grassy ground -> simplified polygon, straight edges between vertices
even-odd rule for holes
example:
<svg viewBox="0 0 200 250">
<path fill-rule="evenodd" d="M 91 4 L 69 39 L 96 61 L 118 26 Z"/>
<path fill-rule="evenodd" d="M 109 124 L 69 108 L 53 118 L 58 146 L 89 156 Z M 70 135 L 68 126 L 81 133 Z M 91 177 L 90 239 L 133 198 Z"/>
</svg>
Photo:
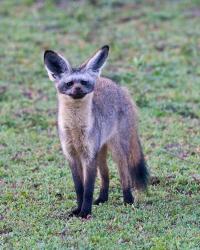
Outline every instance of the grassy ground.
<svg viewBox="0 0 200 250">
<path fill-rule="evenodd" d="M 199 131 L 200 123 L 200 67 L 199 63 L 200 53 L 200 0 L 136 1 L 90 1 L 94 4 L 81 1 L 65 1 L 1 0 L 0 5 L 0 180 L 0 249 L 151 249 L 155 250 L 170 249 L 200 249 L 200 240 L 199 225 L 200 211 L 199 180 L 197 175 L 199 171 L 200 137 Z M 48 79 L 43 66 L 43 51 L 48 48 L 54 49 L 63 53 L 76 64 L 81 62 L 98 48 L 107 43 L 111 46 L 110 59 L 103 73 L 129 88 L 140 109 L 140 132 L 145 153 L 153 178 L 147 194 L 137 194 L 137 200 L 134 206 L 123 207 L 117 171 L 109 158 L 111 182 L 109 203 L 93 208 L 93 219 L 84 222 L 77 218 L 67 219 L 67 214 L 75 204 L 75 194 L 70 172 L 62 155 L 56 129 L 56 93 L 53 85 Z M 94 195 L 98 193 L 98 180 Z"/>
</svg>

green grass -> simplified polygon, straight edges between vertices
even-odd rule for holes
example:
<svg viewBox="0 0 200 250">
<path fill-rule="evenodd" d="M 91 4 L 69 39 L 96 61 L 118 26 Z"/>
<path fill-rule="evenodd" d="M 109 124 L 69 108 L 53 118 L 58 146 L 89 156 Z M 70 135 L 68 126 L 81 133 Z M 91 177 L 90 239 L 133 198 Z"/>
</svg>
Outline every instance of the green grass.
<svg viewBox="0 0 200 250">
<path fill-rule="evenodd" d="M 97 5 L 82 1 L 66 1 L 62 0 L 52 1 L 15 0 L 11 1 L 1 0 L 0 5 L 0 180 L 0 249 L 151 249 L 155 250 L 174 249 L 200 249 L 200 233 L 199 229 L 200 207 L 199 182 L 193 176 L 199 174 L 200 134 L 200 67 L 199 63 L 200 53 L 200 9 L 198 0 L 166 1 L 97 1 Z M 75 194 L 70 172 L 61 151 L 56 128 L 56 94 L 53 84 L 49 81 L 43 66 L 43 51 L 48 48 L 60 51 L 75 64 L 80 63 L 104 44 L 110 44 L 111 48 L 110 56 L 104 74 L 116 80 L 120 84 L 128 87 L 140 109 L 140 132 L 145 154 L 151 173 L 154 177 L 147 193 L 137 194 L 136 205 L 125 207 L 122 203 L 122 198 L 117 171 L 111 159 L 109 159 L 111 181 L 110 198 L 107 204 L 93 208 L 93 216 L 91 220 L 83 221 L 77 218 L 67 219 L 67 214 L 75 204 Z M 99 181 L 96 182 L 95 197 L 98 192 Z"/>
</svg>

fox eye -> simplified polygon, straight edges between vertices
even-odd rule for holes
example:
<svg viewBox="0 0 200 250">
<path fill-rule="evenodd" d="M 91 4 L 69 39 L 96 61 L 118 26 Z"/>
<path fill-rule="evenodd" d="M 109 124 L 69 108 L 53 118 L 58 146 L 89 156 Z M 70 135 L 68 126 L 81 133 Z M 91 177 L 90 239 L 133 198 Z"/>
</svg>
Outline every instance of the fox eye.
<svg viewBox="0 0 200 250">
<path fill-rule="evenodd" d="M 83 85 L 87 85 L 88 82 L 84 80 L 82 80 L 79 82 Z"/>
<path fill-rule="evenodd" d="M 73 81 L 68 82 L 66 83 L 67 87 L 71 87 L 73 85 Z"/>
</svg>

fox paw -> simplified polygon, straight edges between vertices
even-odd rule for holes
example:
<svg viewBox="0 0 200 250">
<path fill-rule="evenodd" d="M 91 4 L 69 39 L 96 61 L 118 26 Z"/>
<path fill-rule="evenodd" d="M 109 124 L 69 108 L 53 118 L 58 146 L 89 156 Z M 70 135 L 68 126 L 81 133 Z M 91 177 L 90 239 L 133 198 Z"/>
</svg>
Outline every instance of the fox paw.
<svg viewBox="0 0 200 250">
<path fill-rule="evenodd" d="M 78 216 L 81 210 L 80 208 L 76 208 L 74 209 L 73 209 L 69 215 L 69 217 Z"/>
<path fill-rule="evenodd" d="M 96 199 L 93 204 L 96 205 L 100 205 L 98 204 L 103 203 L 107 202 L 108 199 L 104 199 L 99 197 L 99 198 Z"/>
<path fill-rule="evenodd" d="M 80 217 L 84 219 L 90 219 L 91 217 L 91 212 L 83 211 L 81 211 L 78 215 L 78 217 Z"/>
</svg>

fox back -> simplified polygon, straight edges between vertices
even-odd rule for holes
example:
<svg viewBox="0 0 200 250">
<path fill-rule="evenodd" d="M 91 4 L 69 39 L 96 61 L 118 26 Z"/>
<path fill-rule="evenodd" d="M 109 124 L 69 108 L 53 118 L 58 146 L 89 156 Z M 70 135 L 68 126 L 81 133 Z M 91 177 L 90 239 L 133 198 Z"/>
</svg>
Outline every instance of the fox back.
<svg viewBox="0 0 200 250">
<path fill-rule="evenodd" d="M 87 61 L 77 68 L 72 68 L 69 62 L 60 55 L 52 51 L 46 51 L 44 55 L 44 62 L 50 79 L 54 81 L 57 90 L 58 102 L 58 130 L 61 143 L 64 154 L 68 161 L 71 168 L 77 195 L 78 207 L 71 213 L 85 217 L 91 213 L 91 205 L 95 179 L 97 168 L 101 178 L 100 194 L 95 203 L 97 204 L 107 201 L 108 197 L 109 179 L 108 167 L 106 162 L 107 150 L 111 151 L 113 158 L 117 164 L 125 203 L 133 203 L 133 197 L 131 191 L 131 187 L 146 189 L 148 178 L 148 173 L 144 159 L 137 131 L 137 114 L 136 107 L 126 89 L 122 88 L 111 80 L 100 76 L 103 67 L 106 61 L 109 50 L 109 46 L 104 46 L 99 50 Z"/>
</svg>

